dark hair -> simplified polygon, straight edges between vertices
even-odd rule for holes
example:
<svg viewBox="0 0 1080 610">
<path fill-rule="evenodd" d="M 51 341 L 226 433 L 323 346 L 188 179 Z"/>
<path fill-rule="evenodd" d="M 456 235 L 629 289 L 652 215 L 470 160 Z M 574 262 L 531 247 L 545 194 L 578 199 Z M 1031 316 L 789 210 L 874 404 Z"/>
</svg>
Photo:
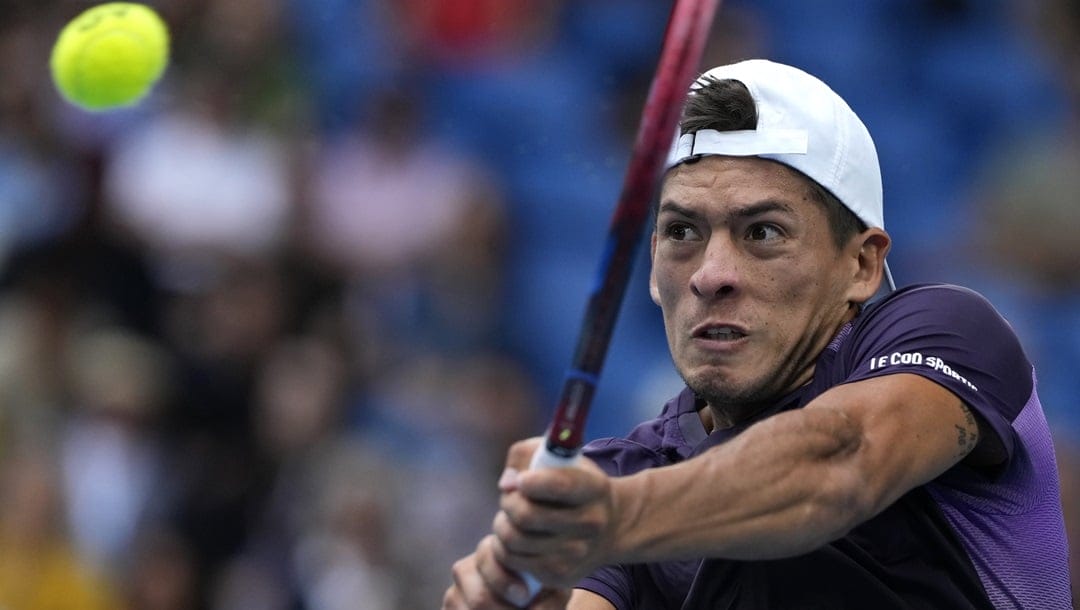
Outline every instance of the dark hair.
<svg viewBox="0 0 1080 610">
<path fill-rule="evenodd" d="M 704 129 L 720 131 L 756 130 L 758 117 L 754 100 L 746 86 L 738 80 L 707 77 L 702 81 L 702 86 L 692 91 L 686 101 L 680 126 L 681 134 L 692 133 Z M 867 225 L 829 191 L 813 180 L 808 178 L 812 198 L 824 206 L 834 241 L 838 248 L 842 248 L 851 237 L 865 230 Z"/>
<path fill-rule="evenodd" d="M 702 81 L 702 86 L 690 92 L 685 103 L 680 128 L 682 134 L 691 133 L 704 129 L 720 131 L 753 130 L 757 125 L 757 118 L 756 104 L 748 89 L 742 82 L 732 79 L 718 79 L 714 77 L 706 77 Z"/>
</svg>

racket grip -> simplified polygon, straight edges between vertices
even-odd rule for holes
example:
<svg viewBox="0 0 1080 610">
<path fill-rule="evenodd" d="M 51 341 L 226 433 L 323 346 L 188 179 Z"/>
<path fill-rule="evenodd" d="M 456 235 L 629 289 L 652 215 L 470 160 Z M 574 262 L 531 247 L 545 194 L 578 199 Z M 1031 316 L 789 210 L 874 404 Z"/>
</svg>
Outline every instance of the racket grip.
<svg viewBox="0 0 1080 610">
<path fill-rule="evenodd" d="M 579 460 L 580 453 L 576 452 L 569 456 L 566 456 L 554 453 L 545 442 L 534 454 L 530 463 L 530 470 L 536 469 L 563 468 L 571 467 L 577 464 Z"/>
<path fill-rule="evenodd" d="M 528 573 L 521 573 L 520 576 L 524 580 L 528 590 L 529 598 L 530 602 L 537 596 L 543 587 L 542 583 L 530 574 Z"/>
<path fill-rule="evenodd" d="M 565 468 L 573 466 L 579 461 L 580 453 L 575 453 L 570 456 L 565 456 L 557 454 L 551 451 L 547 444 L 543 444 L 534 454 L 530 463 L 530 469 Z M 521 573 L 520 575 L 525 582 L 528 589 L 530 601 L 535 598 L 542 588 L 542 583 L 529 573 Z"/>
</svg>

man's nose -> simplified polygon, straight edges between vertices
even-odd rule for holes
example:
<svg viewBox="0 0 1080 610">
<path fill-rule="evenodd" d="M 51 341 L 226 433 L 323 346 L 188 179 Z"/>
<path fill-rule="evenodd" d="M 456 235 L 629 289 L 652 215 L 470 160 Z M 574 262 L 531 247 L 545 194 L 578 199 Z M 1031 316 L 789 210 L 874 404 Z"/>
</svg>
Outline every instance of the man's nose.
<svg viewBox="0 0 1080 610">
<path fill-rule="evenodd" d="M 691 289 L 695 295 L 707 298 L 727 295 L 734 291 L 738 284 L 739 278 L 739 270 L 737 250 L 730 239 L 718 236 L 714 236 L 709 242 L 703 254 L 700 264 L 691 277 Z"/>
</svg>

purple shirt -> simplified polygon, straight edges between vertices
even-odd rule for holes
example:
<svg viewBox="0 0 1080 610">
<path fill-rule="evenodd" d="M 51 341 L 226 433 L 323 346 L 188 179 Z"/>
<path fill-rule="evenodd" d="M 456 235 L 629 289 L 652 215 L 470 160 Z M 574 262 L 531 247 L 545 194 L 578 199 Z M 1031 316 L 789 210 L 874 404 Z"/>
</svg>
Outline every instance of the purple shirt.
<svg viewBox="0 0 1080 610">
<path fill-rule="evenodd" d="M 598 440 L 586 446 L 586 453 L 612 475 L 623 475 L 688 459 L 731 438 L 762 418 L 803 406 L 828 389 L 839 384 L 902 372 L 920 375 L 952 391 L 987 422 L 1006 450 L 1006 462 L 990 471 L 959 464 L 924 486 L 918 487 L 844 537 L 800 557 L 762 561 L 702 560 L 607 566 L 579 583 L 622 609 L 703 608 L 755 609 L 779 608 L 1071 608 L 1067 547 L 1051 436 L 1038 399 L 1033 368 L 1010 326 L 983 297 L 967 289 L 944 285 L 921 285 L 902 289 L 873 304 L 843 328 L 817 360 L 813 381 L 779 400 L 752 422 L 707 435 L 696 411 L 702 406 L 688 389 L 667 403 L 659 417 L 638 425 L 626 438 Z"/>
</svg>

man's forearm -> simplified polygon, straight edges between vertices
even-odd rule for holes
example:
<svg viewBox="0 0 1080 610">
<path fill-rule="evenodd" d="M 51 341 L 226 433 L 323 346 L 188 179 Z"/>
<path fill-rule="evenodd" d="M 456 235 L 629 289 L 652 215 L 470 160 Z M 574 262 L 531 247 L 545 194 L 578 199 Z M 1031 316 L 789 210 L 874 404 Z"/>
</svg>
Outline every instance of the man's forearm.
<svg viewBox="0 0 1080 610">
<path fill-rule="evenodd" d="M 803 554 L 841 536 L 866 519 L 871 518 L 912 488 L 930 481 L 967 456 L 982 437 L 971 414 L 958 397 L 934 382 L 912 374 L 896 374 L 835 386 L 803 408 L 773 416 L 753 426 L 730 441 L 698 457 L 670 467 L 645 471 L 613 482 L 614 532 L 611 552 L 617 562 L 704 557 L 767 559 Z"/>
<path fill-rule="evenodd" d="M 831 409 L 804 409 L 778 415 L 752 427 L 732 441 L 691 460 L 665 468 L 648 470 L 613 481 L 618 515 L 614 552 L 618 563 L 690 558 L 707 556 L 740 559 L 765 559 L 796 555 L 806 552 L 842 535 L 866 516 L 859 499 L 856 469 L 848 466 L 862 439 L 860 428 L 843 414 Z"/>
</svg>

